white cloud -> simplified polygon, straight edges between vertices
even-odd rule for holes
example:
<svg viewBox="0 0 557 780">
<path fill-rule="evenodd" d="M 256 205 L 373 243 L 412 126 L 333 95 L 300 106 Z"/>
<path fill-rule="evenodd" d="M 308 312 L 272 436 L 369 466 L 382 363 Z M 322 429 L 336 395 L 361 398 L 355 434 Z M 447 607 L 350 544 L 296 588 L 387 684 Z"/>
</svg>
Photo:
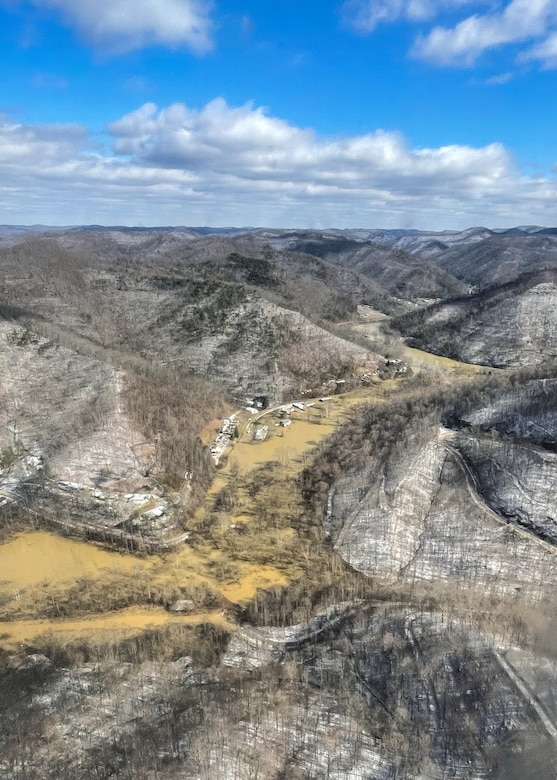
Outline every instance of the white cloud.
<svg viewBox="0 0 557 780">
<path fill-rule="evenodd" d="M 486 79 L 483 83 L 489 86 L 497 86 L 506 84 L 510 82 L 513 78 L 513 72 L 503 72 L 505 73 L 498 74 Z"/>
<path fill-rule="evenodd" d="M 264 110 L 247 105 L 231 109 L 223 99 L 216 99 L 199 111 L 192 110 L 179 103 L 159 111 L 151 102 L 113 123 L 110 128 L 115 138 L 114 149 L 117 154 L 130 156 L 136 164 L 175 170 L 186 170 L 202 175 L 234 177 L 237 186 L 267 185 L 270 189 L 280 182 L 292 187 L 324 187 L 332 190 L 387 189 L 412 190 L 431 181 L 439 188 L 449 189 L 457 179 L 460 187 L 468 188 L 488 170 L 491 177 L 497 177 L 510 166 L 509 155 L 500 144 L 495 144 L 479 149 L 463 146 L 448 146 L 435 149 L 410 150 L 401 134 L 380 130 L 366 135 L 332 140 L 320 139 L 310 130 L 303 130 L 266 114 Z"/>
<path fill-rule="evenodd" d="M 86 149 L 88 144 L 87 131 L 81 126 L 76 124 L 52 125 L 25 125 L 13 123 L 5 119 L 0 121 L 0 163 L 5 166 L 31 166 L 39 164 L 59 166 L 69 159 L 74 158 Z"/>
<path fill-rule="evenodd" d="M 143 163 L 169 167 L 193 166 L 197 169 L 208 167 L 214 170 L 225 171 L 256 169 L 260 172 L 267 170 L 277 172 L 285 158 L 310 145 L 311 133 L 295 128 L 281 120 L 268 117 L 262 108 L 254 109 L 249 104 L 240 108 L 229 108 L 224 100 L 219 98 L 209 103 L 199 112 L 178 103 L 160 111 L 151 102 L 112 124 L 109 129 L 116 136 L 115 151 L 120 154 L 133 155 Z"/>
<path fill-rule="evenodd" d="M 74 125 L 32 126 L 0 121 L 0 208 L 5 222 L 169 224 L 368 227 L 373 226 L 464 227 L 482 222 L 494 225 L 553 222 L 557 185 L 551 176 L 534 178 L 521 175 L 508 151 L 499 142 L 478 148 L 453 144 L 436 148 L 412 148 L 400 133 L 383 130 L 345 138 L 323 138 L 310 130 L 296 127 L 253 106 L 231 107 L 219 98 L 197 111 L 179 103 L 162 109 L 150 103 L 115 121 L 110 128 L 114 148 L 111 153 L 92 146 L 84 128 Z"/>
<path fill-rule="evenodd" d="M 504 45 L 523 42 L 545 35 L 551 24 L 557 22 L 557 8 L 555 0 L 511 0 L 500 14 L 474 15 L 465 19 L 452 28 L 436 27 L 426 36 L 418 40 L 414 49 L 414 56 L 442 65 L 452 64 L 468 66 L 473 65 L 481 54 L 487 50 Z"/>
<path fill-rule="evenodd" d="M 522 54 L 521 60 L 525 61 L 532 60 L 539 60 L 545 69 L 553 69 L 557 68 L 557 32 L 554 32 L 543 41 L 533 46 Z"/>
<path fill-rule="evenodd" d="M 421 21 L 431 19 L 444 11 L 453 9 L 472 4 L 484 4 L 490 0 L 346 0 L 342 7 L 342 15 L 345 24 L 361 33 L 371 33 L 379 24 L 394 22 L 400 19 L 406 19 L 412 21 Z"/>
<path fill-rule="evenodd" d="M 411 52 L 414 57 L 439 66 L 473 67 L 484 52 L 500 47 L 514 45 L 520 48 L 517 59 L 523 61 L 539 60 L 544 68 L 557 68 L 557 0 L 506 0 L 496 3 L 491 0 L 346 0 L 343 6 L 343 18 L 346 25 L 363 34 L 371 33 L 379 24 L 404 20 L 424 23 L 443 13 L 463 14 L 467 6 L 488 6 L 488 12 L 468 15 L 452 27 L 436 26 L 417 38 Z M 490 10 L 495 6 L 497 11 Z"/>
<path fill-rule="evenodd" d="M 210 13 L 213 0 L 31 0 L 35 6 L 60 12 L 69 25 L 77 30 L 82 37 L 95 46 L 111 52 L 118 53 L 153 45 L 161 45 L 173 48 L 186 47 L 197 53 L 204 53 L 211 49 L 211 26 Z M 1 0 L 13 4 L 22 0 Z"/>
</svg>

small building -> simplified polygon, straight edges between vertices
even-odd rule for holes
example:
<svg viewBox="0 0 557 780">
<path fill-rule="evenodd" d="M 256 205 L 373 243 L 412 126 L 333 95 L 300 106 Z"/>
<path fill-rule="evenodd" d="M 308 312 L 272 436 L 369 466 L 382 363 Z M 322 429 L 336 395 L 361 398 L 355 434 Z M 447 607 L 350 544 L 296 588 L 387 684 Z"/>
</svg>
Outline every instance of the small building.
<svg viewBox="0 0 557 780">
<path fill-rule="evenodd" d="M 246 398 L 248 405 L 260 411 L 266 409 L 269 405 L 269 401 L 268 396 L 264 395 L 257 395 L 251 398 Z"/>
<path fill-rule="evenodd" d="M 253 441 L 263 441 L 267 438 L 269 427 L 266 425 L 256 429 L 253 434 Z"/>
</svg>

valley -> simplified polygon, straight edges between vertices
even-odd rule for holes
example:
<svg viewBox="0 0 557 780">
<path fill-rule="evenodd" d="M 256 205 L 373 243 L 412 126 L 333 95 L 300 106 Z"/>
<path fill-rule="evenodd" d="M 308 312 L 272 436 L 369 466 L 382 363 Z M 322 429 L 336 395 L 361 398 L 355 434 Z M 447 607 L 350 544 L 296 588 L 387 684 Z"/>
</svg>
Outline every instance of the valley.
<svg viewBox="0 0 557 780">
<path fill-rule="evenodd" d="M 83 609 L 75 595 L 77 589 L 94 591 L 102 579 L 103 587 L 123 590 L 122 599 L 129 588 L 128 579 L 135 578 L 142 580 L 141 596 L 147 603 L 163 599 L 169 604 L 174 593 L 199 587 L 212 591 L 230 610 L 252 600 L 258 590 L 287 586 L 290 580 L 301 575 L 294 561 L 283 561 L 281 567 L 249 563 L 257 558 L 257 550 L 241 554 L 242 563 L 238 562 L 237 553 L 224 536 L 252 534 L 253 517 L 260 510 L 250 496 L 250 480 L 257 480 L 255 472 L 283 471 L 278 480 L 285 485 L 293 484 L 304 464 L 310 462 L 312 450 L 342 424 L 346 414 L 353 406 L 373 399 L 373 393 L 369 391 L 333 397 L 316 409 L 310 407 L 303 413 L 296 409 L 290 426 L 277 430 L 279 414 L 269 411 L 259 415 L 259 424 L 266 423 L 271 427 L 270 435 L 263 442 L 254 442 L 252 432 L 253 420 L 244 420 L 241 426 L 246 428 L 227 454 L 227 463 L 214 478 L 204 502 L 189 522 L 185 540 L 179 544 L 176 552 L 147 556 L 106 552 L 105 548 L 73 538 L 65 539 L 40 531 L 28 530 L 0 546 L 2 581 L 0 585 L 0 598 L 4 617 L 20 622 L 21 615 L 41 614 L 41 601 L 52 602 L 48 610 L 56 615 L 50 622 L 39 616 L 35 638 L 53 631 L 59 636 L 65 634 L 65 623 L 69 623 L 68 636 L 77 637 L 81 626 L 84 636 L 91 635 L 91 626 L 102 626 L 103 619 L 96 612 L 91 618 L 81 617 L 78 625 L 72 617 L 64 619 L 64 610 L 80 614 Z M 237 505 L 220 518 L 219 528 L 212 529 L 209 536 L 217 549 L 208 549 L 207 543 L 193 546 L 188 540 L 207 524 L 215 522 L 215 505 L 221 494 L 228 492 L 242 492 Z M 106 620 L 116 638 L 118 632 L 118 612 L 112 612 Z M 287 527 L 282 532 L 285 544 L 290 545 L 295 539 L 294 529 Z M 129 608 L 122 610 L 122 632 L 129 633 Z M 138 625 L 151 628 L 146 612 Z M 180 620 L 175 613 L 165 612 L 169 622 Z M 161 625 L 165 620 L 157 613 L 153 625 Z M 273 530 L 273 545 L 280 541 L 279 535 Z M 37 598 L 36 586 L 41 586 L 42 598 Z M 238 491 L 238 483 L 241 479 L 246 485 Z M 73 531 L 80 535 L 81 527 L 75 526 Z M 276 502 L 278 497 L 276 492 L 269 497 Z M 284 500 L 278 498 L 283 507 L 289 509 Z M 269 542 L 259 539 L 261 547 Z M 66 602 L 75 598 L 73 607 Z M 196 606 L 192 601 L 189 608 L 195 610 Z"/>
<path fill-rule="evenodd" d="M 470 292 L 480 277 L 454 274 L 454 255 L 496 250 L 498 235 L 469 232 L 433 250 L 429 233 L 390 248 L 388 233 L 374 236 L 262 231 L 232 236 L 159 235 L 154 254 L 151 234 L 85 230 L 0 242 L 0 366 L 0 694 L 6 703 L 0 718 L 0 778 L 86 778 L 321 779 L 553 778 L 557 731 L 555 634 L 557 567 L 556 471 L 554 309 L 551 303 L 553 271 L 525 269 L 532 275 L 494 287 L 493 264 L 486 263 L 486 291 Z M 225 419 L 234 419 L 233 433 L 215 458 L 211 448 Z M 540 241 L 532 263 L 547 262 L 552 237 Z"/>
</svg>

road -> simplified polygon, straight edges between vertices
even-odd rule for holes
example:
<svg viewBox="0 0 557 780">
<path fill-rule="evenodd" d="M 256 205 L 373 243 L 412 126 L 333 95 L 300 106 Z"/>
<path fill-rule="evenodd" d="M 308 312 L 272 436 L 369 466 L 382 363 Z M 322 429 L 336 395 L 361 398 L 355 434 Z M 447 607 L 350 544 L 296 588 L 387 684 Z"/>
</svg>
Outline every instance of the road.
<svg viewBox="0 0 557 780">
<path fill-rule="evenodd" d="M 554 555 L 557 554 L 557 547 L 539 537 L 535 534 L 513 523 L 509 523 L 505 518 L 503 518 L 487 505 L 479 495 L 478 486 L 475 477 L 470 468 L 458 450 L 444 440 L 443 445 L 447 451 L 451 453 L 464 474 L 469 494 L 474 504 L 493 521 L 506 528 L 511 528 L 516 533 L 544 547 Z"/>
</svg>

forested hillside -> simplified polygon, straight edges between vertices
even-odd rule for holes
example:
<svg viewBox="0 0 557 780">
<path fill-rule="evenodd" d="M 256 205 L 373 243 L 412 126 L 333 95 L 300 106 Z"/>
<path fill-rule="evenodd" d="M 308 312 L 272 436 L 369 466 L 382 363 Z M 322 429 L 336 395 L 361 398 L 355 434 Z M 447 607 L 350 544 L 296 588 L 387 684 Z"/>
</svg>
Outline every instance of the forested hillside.
<svg viewBox="0 0 557 780">
<path fill-rule="evenodd" d="M 0 776 L 1 780 L 181 779 L 220 780 L 406 780 L 554 778 L 557 739 L 557 670 L 555 650 L 557 563 L 557 343 L 552 231 L 532 228 L 500 232 L 480 228 L 441 234 L 412 231 L 314 231 L 96 228 L 0 231 Z"/>
</svg>

